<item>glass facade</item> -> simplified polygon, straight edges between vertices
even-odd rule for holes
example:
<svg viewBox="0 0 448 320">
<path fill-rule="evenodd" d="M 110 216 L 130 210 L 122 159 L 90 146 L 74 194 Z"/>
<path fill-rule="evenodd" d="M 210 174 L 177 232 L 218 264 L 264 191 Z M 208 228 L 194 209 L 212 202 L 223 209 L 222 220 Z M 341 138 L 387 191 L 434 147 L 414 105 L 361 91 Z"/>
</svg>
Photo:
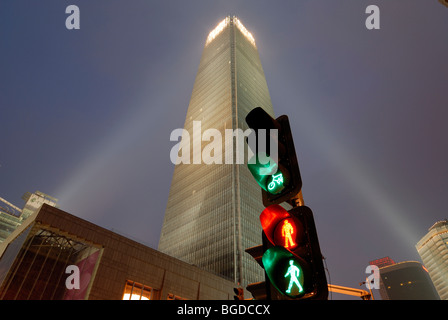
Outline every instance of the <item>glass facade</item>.
<svg viewBox="0 0 448 320">
<path fill-rule="evenodd" d="M 7 237 L 19 226 L 20 226 L 22 220 L 18 217 L 3 211 L 2 212 L 0 208 L 0 243 L 6 240 Z"/>
<path fill-rule="evenodd" d="M 22 222 L 21 216 L 22 210 L 12 204 L 4 199 L 0 197 L 0 243 L 4 241 Z"/>
<path fill-rule="evenodd" d="M 259 216 L 263 208 L 260 189 L 247 168 L 247 157 L 243 164 L 236 163 L 237 139 L 224 139 L 226 129 L 247 129 L 245 118 L 248 112 L 256 107 L 262 107 L 273 116 L 273 110 L 265 78 L 254 39 L 235 17 L 227 17 L 210 33 L 203 51 L 188 108 L 184 128 L 190 134 L 190 163 L 179 163 L 175 167 L 158 249 L 174 257 L 220 275 L 242 285 L 263 280 L 264 276 L 262 268 L 243 250 L 262 243 Z M 195 163 L 210 142 L 204 138 L 199 149 L 195 147 L 193 140 L 200 141 L 202 136 L 209 129 L 216 129 L 222 134 L 222 164 Z M 194 121 L 200 124 L 202 131 L 194 130 Z M 226 161 L 225 152 L 232 155 L 232 161 Z"/>
<path fill-rule="evenodd" d="M 15 239 L 9 243 L 0 260 L 0 300 L 81 300 L 87 297 L 89 288 L 99 257 L 100 249 L 95 246 L 82 242 L 56 229 L 42 226 L 36 224 L 30 226 Z M 77 272 L 67 272 L 67 266 L 76 267 Z M 73 274 L 77 278 L 72 281 L 70 276 Z M 72 287 L 76 282 L 78 287 Z"/>
<path fill-rule="evenodd" d="M 434 285 L 439 295 L 442 300 L 448 300 L 448 220 L 444 220 L 436 223 L 431 227 L 426 235 L 417 243 L 416 248 L 424 264 L 428 271 Z"/>
</svg>

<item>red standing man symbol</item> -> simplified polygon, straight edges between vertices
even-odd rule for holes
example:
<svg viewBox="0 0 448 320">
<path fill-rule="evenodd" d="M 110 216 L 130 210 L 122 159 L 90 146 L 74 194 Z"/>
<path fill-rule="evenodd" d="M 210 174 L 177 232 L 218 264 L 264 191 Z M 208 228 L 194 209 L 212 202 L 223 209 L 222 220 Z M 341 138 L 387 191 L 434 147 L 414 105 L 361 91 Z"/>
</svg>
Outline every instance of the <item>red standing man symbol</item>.
<svg viewBox="0 0 448 320">
<path fill-rule="evenodd" d="M 294 228 L 293 226 L 288 220 L 284 220 L 284 222 L 282 228 L 282 236 L 285 240 L 285 242 L 284 246 L 287 248 L 295 246 L 295 243 L 292 238 L 292 234 L 294 234 Z"/>
</svg>

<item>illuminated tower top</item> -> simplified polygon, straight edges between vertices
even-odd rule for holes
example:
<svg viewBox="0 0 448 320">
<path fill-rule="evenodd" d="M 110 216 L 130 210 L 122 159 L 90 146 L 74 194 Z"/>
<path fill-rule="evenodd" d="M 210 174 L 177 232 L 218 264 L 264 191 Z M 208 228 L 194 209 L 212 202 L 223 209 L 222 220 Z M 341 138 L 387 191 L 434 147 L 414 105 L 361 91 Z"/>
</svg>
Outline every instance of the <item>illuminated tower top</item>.
<svg viewBox="0 0 448 320">
<path fill-rule="evenodd" d="M 206 42 L 206 46 L 218 35 L 233 21 L 233 22 L 236 26 L 252 45 L 256 47 L 255 40 L 251 33 L 248 31 L 237 17 L 232 17 L 228 16 L 217 25 L 210 33 L 207 38 Z"/>
</svg>

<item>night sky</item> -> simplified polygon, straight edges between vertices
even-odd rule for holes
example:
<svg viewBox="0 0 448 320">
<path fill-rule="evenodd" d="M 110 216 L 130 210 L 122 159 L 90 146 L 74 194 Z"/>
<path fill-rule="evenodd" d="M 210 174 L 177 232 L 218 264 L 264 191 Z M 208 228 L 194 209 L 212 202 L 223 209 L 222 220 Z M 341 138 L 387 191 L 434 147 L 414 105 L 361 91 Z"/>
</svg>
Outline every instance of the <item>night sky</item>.
<svg viewBox="0 0 448 320">
<path fill-rule="evenodd" d="M 362 0 L 220 1 L 175 0 L 13 1 L 0 0 L 0 196 L 20 207 L 24 204 L 21 196 L 26 192 L 40 191 L 57 198 L 60 209 L 157 249 L 174 166 L 170 160 L 170 150 L 177 143 L 169 141 L 171 131 L 183 126 L 200 58 L 208 34 L 226 15 L 236 15 L 255 38 L 276 115 L 289 115 L 303 182 L 304 201 L 314 212 L 321 247 L 331 283 L 357 288 L 367 275 L 365 271 L 369 261 L 387 256 L 396 261 L 421 260 L 414 246 L 434 222 L 447 218 L 448 190 L 448 96 L 446 88 L 448 77 L 448 9 L 435 0 Z M 68 30 L 65 25 L 67 5 L 76 4 L 80 10 L 80 30 Z M 380 30 L 368 30 L 365 25 L 367 6 L 374 4 L 380 8 Z M 332 299 L 349 299 L 334 294 Z"/>
</svg>

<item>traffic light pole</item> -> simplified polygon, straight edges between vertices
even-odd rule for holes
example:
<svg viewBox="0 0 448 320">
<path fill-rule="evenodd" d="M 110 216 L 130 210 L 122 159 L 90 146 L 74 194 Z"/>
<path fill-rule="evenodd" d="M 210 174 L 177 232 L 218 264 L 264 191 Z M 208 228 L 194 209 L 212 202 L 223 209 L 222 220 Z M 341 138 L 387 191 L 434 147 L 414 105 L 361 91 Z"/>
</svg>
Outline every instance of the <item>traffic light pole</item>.
<svg viewBox="0 0 448 320">
<path fill-rule="evenodd" d="M 292 207 L 303 206 L 305 205 L 304 202 L 302 191 L 301 189 L 300 191 L 296 196 L 292 198 L 288 201 L 287 201 Z"/>
</svg>

